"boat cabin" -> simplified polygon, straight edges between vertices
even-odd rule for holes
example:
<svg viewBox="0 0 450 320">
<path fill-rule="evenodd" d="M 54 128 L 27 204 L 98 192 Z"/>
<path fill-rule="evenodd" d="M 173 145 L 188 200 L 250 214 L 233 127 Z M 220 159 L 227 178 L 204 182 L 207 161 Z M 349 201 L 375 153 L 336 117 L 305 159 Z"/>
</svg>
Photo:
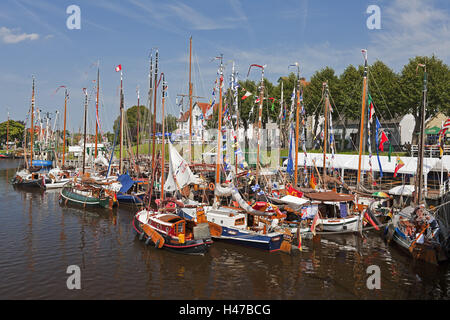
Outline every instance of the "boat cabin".
<svg viewBox="0 0 450 320">
<path fill-rule="evenodd" d="M 190 222 L 185 220 L 179 216 L 174 214 L 161 214 L 154 217 L 150 217 L 149 224 L 153 227 L 166 234 L 170 236 L 177 237 L 181 234 L 185 235 L 187 239 L 194 235 L 192 233 L 192 228 L 195 224 L 194 222 Z M 190 224 L 194 224 L 191 226 Z"/>
</svg>

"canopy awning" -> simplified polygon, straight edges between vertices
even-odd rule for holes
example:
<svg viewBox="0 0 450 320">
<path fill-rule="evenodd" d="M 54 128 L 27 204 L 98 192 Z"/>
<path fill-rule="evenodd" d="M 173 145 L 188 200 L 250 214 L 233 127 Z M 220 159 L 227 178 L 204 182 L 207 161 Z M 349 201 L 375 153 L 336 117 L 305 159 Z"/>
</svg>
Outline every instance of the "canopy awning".
<svg viewBox="0 0 450 320">
<path fill-rule="evenodd" d="M 324 191 L 326 192 L 322 192 L 306 193 L 304 194 L 306 197 L 312 200 L 321 201 L 342 202 L 354 201 L 354 196 L 355 195 L 338 193 L 334 191 Z"/>
</svg>

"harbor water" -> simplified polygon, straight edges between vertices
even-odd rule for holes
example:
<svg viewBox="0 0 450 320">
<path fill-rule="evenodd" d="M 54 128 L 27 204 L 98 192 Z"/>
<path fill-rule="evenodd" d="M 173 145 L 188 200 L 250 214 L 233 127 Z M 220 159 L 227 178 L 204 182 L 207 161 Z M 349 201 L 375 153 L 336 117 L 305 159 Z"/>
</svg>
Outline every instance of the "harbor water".
<svg viewBox="0 0 450 320">
<path fill-rule="evenodd" d="M 415 262 L 397 247 L 387 245 L 376 231 L 365 232 L 363 238 L 356 235 L 338 235 L 322 237 L 316 240 L 303 240 L 302 251 L 294 250 L 291 255 L 280 252 L 270 253 L 216 241 L 205 256 L 181 255 L 147 246 L 138 239 L 131 223 L 136 208 L 123 206 L 112 210 L 102 209 L 87 209 L 59 204 L 59 190 L 49 191 L 34 189 L 14 188 L 9 182 L 20 163 L 16 160 L 0 160 L 0 299 L 262 299 L 285 300 L 308 299 L 450 299 L 450 269 L 448 264 L 434 266 L 419 261 Z M 66 271 L 72 265 L 79 266 L 81 273 L 81 289 L 68 290 L 67 281 L 71 274 Z M 379 268 L 381 277 L 380 288 L 368 289 L 367 282 L 372 273 L 367 271 L 371 265 Z"/>
</svg>

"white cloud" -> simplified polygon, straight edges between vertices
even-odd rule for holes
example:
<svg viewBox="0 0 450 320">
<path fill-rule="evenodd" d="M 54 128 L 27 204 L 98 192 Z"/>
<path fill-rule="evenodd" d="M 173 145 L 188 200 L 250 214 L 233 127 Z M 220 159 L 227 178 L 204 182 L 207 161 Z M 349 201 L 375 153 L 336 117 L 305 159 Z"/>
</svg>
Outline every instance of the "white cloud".
<svg viewBox="0 0 450 320">
<path fill-rule="evenodd" d="M 0 40 L 4 43 L 9 44 L 13 44 L 28 40 L 32 40 L 31 41 L 39 39 L 39 34 L 33 33 L 28 34 L 26 33 L 17 33 L 20 31 L 17 29 L 10 29 L 6 27 L 0 27 Z"/>
<path fill-rule="evenodd" d="M 424 55 L 428 56 L 434 54 L 441 59 L 447 60 L 450 56 L 450 12 L 436 7 L 433 1 L 405 0 L 397 0 L 392 2 L 389 6 L 381 7 L 381 22 L 382 30 L 373 31 L 369 48 L 369 54 L 389 64 L 399 67 L 407 63 L 408 58 L 411 58 L 417 55 Z"/>
</svg>

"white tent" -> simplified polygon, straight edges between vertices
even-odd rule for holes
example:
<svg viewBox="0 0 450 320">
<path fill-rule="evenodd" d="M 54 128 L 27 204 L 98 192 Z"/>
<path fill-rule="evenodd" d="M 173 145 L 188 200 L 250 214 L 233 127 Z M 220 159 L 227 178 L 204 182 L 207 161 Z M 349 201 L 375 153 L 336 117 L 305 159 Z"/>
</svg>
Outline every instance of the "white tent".
<svg viewBox="0 0 450 320">
<path fill-rule="evenodd" d="M 359 160 L 359 155 L 335 154 L 333 160 L 331 154 L 326 154 L 326 167 L 330 168 L 354 170 L 358 170 Z M 450 156 L 443 156 L 443 159 L 435 158 L 424 158 L 423 174 L 426 175 L 431 171 L 439 172 L 442 170 L 449 172 L 450 170 Z M 404 166 L 398 170 L 398 174 L 407 174 L 416 175 L 418 157 L 403 157 L 405 156 L 399 158 L 404 162 Z M 396 156 L 391 156 L 391 161 L 389 162 L 388 156 L 380 156 L 381 170 L 386 173 L 394 173 L 396 165 Z M 323 154 L 315 153 L 309 153 L 306 158 L 306 165 L 310 167 L 314 166 L 314 161 L 316 167 L 321 168 L 323 167 Z M 369 160 L 369 155 L 363 155 L 361 161 L 361 170 L 366 171 L 370 169 Z M 373 154 L 371 161 L 373 171 L 379 172 L 380 168 L 376 154 Z M 298 166 L 303 168 L 305 157 L 304 153 L 298 153 Z M 287 165 L 287 160 L 282 164 Z"/>
</svg>

